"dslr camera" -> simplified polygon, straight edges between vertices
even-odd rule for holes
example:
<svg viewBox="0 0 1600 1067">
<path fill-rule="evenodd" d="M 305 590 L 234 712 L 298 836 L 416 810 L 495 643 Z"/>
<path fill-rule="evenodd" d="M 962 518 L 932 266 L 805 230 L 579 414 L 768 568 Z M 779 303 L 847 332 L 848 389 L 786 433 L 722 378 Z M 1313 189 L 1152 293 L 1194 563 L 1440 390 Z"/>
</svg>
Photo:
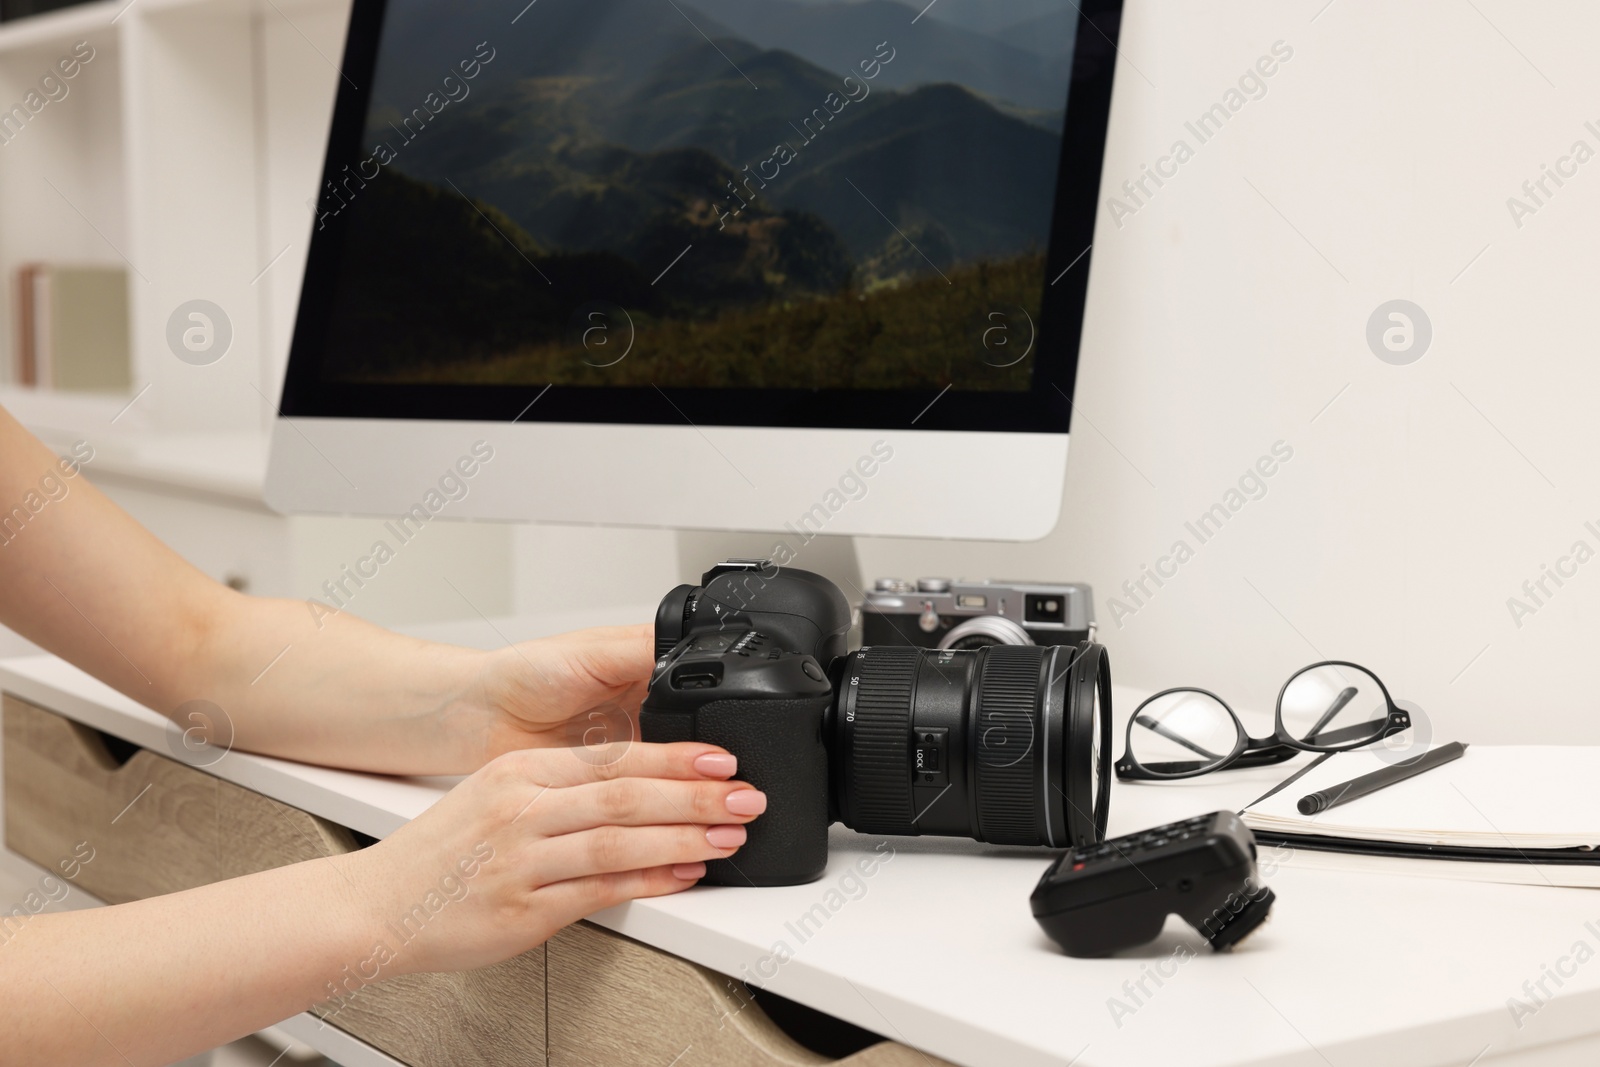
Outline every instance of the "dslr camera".
<svg viewBox="0 0 1600 1067">
<path fill-rule="evenodd" d="M 913 582 L 894 578 L 879 578 L 861 605 L 863 644 L 903 644 L 946 649 L 966 649 L 995 644 L 1077 645 L 1094 639 L 1095 627 L 1091 588 L 1085 583 L 972 582 L 926 577 Z"/>
<path fill-rule="evenodd" d="M 847 650 L 851 606 L 835 585 L 816 574 L 759 560 L 731 560 L 708 570 L 699 586 L 681 585 L 663 598 L 655 622 L 656 664 L 640 714 L 641 737 L 648 742 L 704 741 L 724 747 L 739 759 L 739 777 L 768 794 L 769 810 L 750 825 L 747 842 L 731 859 L 710 861 L 704 882 L 731 885 L 791 885 L 817 880 L 826 867 L 828 827 L 833 821 L 870 835 L 952 835 L 998 844 L 1079 848 L 1103 840 L 1108 812 L 1111 740 L 1111 682 L 1104 648 L 1096 644 L 995 644 L 974 648 L 928 648 L 897 643 Z"/>
</svg>

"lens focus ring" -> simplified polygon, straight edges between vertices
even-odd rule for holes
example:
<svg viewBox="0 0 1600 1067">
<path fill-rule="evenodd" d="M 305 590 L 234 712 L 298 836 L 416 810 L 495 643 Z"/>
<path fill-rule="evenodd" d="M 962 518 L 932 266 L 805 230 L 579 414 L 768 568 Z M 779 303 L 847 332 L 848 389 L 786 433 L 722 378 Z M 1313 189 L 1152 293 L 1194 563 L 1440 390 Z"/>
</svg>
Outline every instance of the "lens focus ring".
<svg viewBox="0 0 1600 1067">
<path fill-rule="evenodd" d="M 854 787 L 852 828 L 865 833 L 914 834 L 910 765 L 912 702 L 916 673 L 924 651 L 914 647 L 873 646 L 862 650 L 858 667 L 848 780 Z"/>
<path fill-rule="evenodd" d="M 1036 646 L 994 646 L 985 649 L 979 684 L 976 728 L 977 761 L 975 786 L 979 839 L 992 843 L 1036 844 L 1046 840 L 1039 818 L 1039 758 L 1035 706 L 1041 690 L 1040 675 L 1044 651 Z"/>
</svg>

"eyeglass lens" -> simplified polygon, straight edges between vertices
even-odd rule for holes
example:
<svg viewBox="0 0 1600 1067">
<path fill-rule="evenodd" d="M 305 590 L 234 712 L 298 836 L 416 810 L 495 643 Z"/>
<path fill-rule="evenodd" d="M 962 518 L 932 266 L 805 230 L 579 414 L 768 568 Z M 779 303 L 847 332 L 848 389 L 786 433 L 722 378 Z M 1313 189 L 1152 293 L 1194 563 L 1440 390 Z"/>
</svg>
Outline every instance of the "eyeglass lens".
<svg viewBox="0 0 1600 1067">
<path fill-rule="evenodd" d="M 1381 735 L 1387 721 L 1388 705 L 1382 688 L 1374 676 L 1362 669 L 1340 664 L 1324 664 L 1301 672 L 1289 682 L 1282 695 L 1279 711 L 1279 724 L 1286 734 L 1322 750 L 1355 747 L 1369 743 Z"/>
<path fill-rule="evenodd" d="M 1190 774 L 1211 768 L 1222 762 L 1237 746 L 1240 740 L 1240 728 L 1235 719 L 1217 698 L 1199 690 L 1177 690 L 1154 697 L 1136 710 L 1129 738 L 1129 754 L 1151 774 Z"/>
</svg>

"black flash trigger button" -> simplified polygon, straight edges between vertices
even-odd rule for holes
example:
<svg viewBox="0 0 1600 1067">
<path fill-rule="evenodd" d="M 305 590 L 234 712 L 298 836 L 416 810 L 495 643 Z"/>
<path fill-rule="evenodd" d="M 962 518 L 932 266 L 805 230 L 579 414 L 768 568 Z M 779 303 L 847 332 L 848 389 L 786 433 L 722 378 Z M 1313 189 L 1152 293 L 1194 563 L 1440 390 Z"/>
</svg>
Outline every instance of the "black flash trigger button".
<svg viewBox="0 0 1600 1067">
<path fill-rule="evenodd" d="M 1267 921 L 1275 896 L 1269 887 L 1247 887 L 1232 896 L 1214 914 L 1215 918 L 1200 925 L 1201 932 L 1215 951 L 1228 951 L 1235 947 Z"/>
</svg>

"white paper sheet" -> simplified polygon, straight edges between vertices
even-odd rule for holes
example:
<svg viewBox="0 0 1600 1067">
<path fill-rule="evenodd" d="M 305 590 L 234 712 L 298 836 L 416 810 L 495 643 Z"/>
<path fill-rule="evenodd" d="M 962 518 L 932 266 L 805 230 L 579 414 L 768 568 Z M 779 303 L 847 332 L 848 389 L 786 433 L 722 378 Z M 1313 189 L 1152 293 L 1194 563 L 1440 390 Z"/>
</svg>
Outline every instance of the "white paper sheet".
<svg viewBox="0 0 1600 1067">
<path fill-rule="evenodd" d="M 1417 844 L 1526 849 L 1600 847 L 1600 747 L 1564 746 L 1471 746 L 1461 758 L 1389 787 L 1310 816 L 1302 816 L 1295 806 L 1301 797 L 1387 766 L 1397 757 L 1373 749 L 1337 754 L 1285 789 L 1244 812 L 1244 822 L 1254 830 Z"/>
</svg>

